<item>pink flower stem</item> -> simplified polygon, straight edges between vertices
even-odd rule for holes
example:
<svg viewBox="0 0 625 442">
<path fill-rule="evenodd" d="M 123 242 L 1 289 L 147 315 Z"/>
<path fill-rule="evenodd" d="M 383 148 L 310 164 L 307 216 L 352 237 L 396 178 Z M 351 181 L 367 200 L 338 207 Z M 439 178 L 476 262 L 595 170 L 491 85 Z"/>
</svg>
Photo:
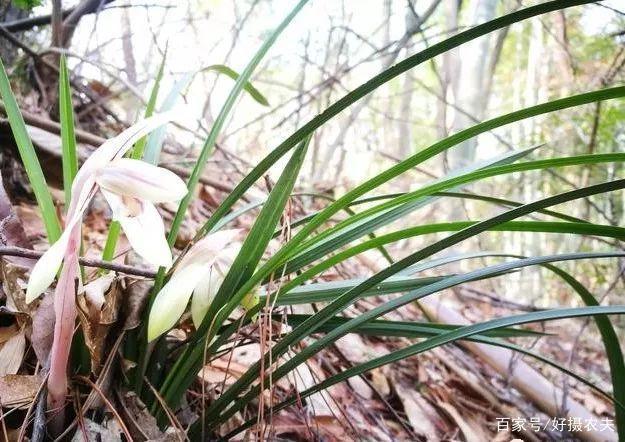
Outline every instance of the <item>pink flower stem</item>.
<svg viewBox="0 0 625 442">
<path fill-rule="evenodd" d="M 55 311 L 55 322 L 53 342 L 51 351 L 49 375 L 47 384 L 48 390 L 48 405 L 54 416 L 51 422 L 51 429 L 53 433 L 58 434 L 62 432 L 65 419 L 65 402 L 68 386 L 67 371 L 69 356 L 76 318 L 76 302 L 75 298 L 78 280 L 78 251 L 80 244 L 80 225 L 78 224 L 72 230 L 64 258 L 64 264 L 55 291 L 54 305 Z"/>
</svg>

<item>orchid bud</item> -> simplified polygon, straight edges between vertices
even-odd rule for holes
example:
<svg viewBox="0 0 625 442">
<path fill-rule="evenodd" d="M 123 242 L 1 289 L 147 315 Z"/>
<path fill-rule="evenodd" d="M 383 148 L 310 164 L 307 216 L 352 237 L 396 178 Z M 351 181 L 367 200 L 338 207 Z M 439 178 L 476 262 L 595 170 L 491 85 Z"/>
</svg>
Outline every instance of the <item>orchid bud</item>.
<svg viewBox="0 0 625 442">
<path fill-rule="evenodd" d="M 193 300 L 191 309 L 193 322 L 197 327 L 201 323 L 225 275 L 224 269 L 230 266 L 238 250 L 235 240 L 240 234 L 240 230 L 224 230 L 211 234 L 194 244 L 181 260 L 169 281 L 165 285 L 157 295 L 151 309 L 148 322 L 148 340 L 152 341 L 171 329 L 181 317 L 193 294 Z"/>
</svg>

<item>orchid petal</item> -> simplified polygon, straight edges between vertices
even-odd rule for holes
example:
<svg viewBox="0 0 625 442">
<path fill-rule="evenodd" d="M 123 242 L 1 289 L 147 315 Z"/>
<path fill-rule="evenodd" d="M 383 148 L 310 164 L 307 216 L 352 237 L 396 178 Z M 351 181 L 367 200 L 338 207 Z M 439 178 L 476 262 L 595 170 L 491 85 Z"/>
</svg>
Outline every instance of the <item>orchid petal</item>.
<svg viewBox="0 0 625 442">
<path fill-rule="evenodd" d="M 176 115 L 172 112 L 165 112 L 140 121 L 125 130 L 113 138 L 109 139 L 94 151 L 84 163 L 80 170 L 84 173 L 91 173 L 95 170 L 104 166 L 115 158 L 121 158 L 133 145 L 137 141 L 149 133 L 161 126 L 173 120 Z"/>
<path fill-rule="evenodd" d="M 211 265 L 218 256 L 223 256 L 227 249 L 229 254 L 234 250 L 227 246 L 234 245 L 235 241 L 241 234 L 241 229 L 230 229 L 228 230 L 221 230 L 208 235 L 203 238 L 196 243 L 191 248 L 183 257 L 180 261 L 179 267 L 183 267 L 195 263 L 207 265 Z"/>
<path fill-rule="evenodd" d="M 97 172 L 96 181 L 102 188 L 120 195 L 125 195 L 150 201 L 154 203 L 179 201 L 187 194 L 188 190 L 183 180 L 171 171 L 153 165 L 140 160 L 121 158 L 112 161 Z"/>
<path fill-rule="evenodd" d="M 151 264 L 158 267 L 162 266 L 167 268 L 171 267 L 172 259 L 171 251 L 165 237 L 165 229 L 163 221 L 155 206 L 151 202 L 130 198 L 123 198 L 115 194 L 101 189 L 113 212 L 113 218 L 119 222 L 133 250 Z"/>
<path fill-rule="evenodd" d="M 191 304 L 191 313 L 193 322 L 195 327 L 198 328 L 202 322 L 223 280 L 223 275 L 214 265 L 201 279 L 195 288 Z"/>
<path fill-rule="evenodd" d="M 61 266 L 67 246 L 69 235 L 63 234 L 39 259 L 35 264 L 31 272 L 28 282 L 26 294 L 26 302 L 30 303 L 45 291 L 53 282 L 58 271 Z"/>
<path fill-rule="evenodd" d="M 240 244 L 236 243 L 228 246 L 219 253 L 209 272 L 198 284 L 194 292 L 191 305 L 191 312 L 193 321 L 196 328 L 198 328 L 203 320 L 229 268 L 233 262 L 240 249 Z"/>
<path fill-rule="evenodd" d="M 92 153 L 82 165 L 73 181 L 72 188 L 72 201 L 68 213 L 85 209 L 92 195 L 91 191 L 94 184 L 94 175 L 96 171 L 105 166 L 111 161 L 124 155 L 132 146 L 135 142 L 145 135 L 166 123 L 174 119 L 174 114 L 170 112 L 166 112 L 143 120 L 125 130 L 115 137 L 106 141 Z"/>
<path fill-rule="evenodd" d="M 79 224 L 80 218 L 73 218 L 68 224 L 60 237 L 38 260 L 31 271 L 27 286 L 26 297 L 26 302 L 30 303 L 45 291 L 52 283 L 63 261 L 65 255 L 74 253 L 77 253 L 79 242 L 80 244 L 81 229 Z"/>
<path fill-rule="evenodd" d="M 168 282 L 157 295 L 151 308 L 148 323 L 148 329 L 147 333 L 148 341 L 152 341 L 165 333 L 175 325 L 184 312 L 186 308 L 193 291 L 204 276 L 207 270 L 205 266 L 194 264 L 176 271 Z"/>
</svg>

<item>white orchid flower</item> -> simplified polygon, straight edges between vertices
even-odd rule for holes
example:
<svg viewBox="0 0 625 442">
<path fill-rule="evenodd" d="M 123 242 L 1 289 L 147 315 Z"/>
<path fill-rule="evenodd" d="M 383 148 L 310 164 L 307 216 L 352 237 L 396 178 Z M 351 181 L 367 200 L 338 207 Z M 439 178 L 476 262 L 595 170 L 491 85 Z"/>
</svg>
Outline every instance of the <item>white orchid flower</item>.
<svg viewBox="0 0 625 442">
<path fill-rule="evenodd" d="M 236 240 L 241 231 L 237 229 L 219 231 L 208 235 L 193 245 L 180 261 L 170 279 L 157 295 L 151 308 L 148 323 L 148 341 L 152 341 L 172 328 L 184 313 L 191 297 L 193 295 L 191 311 L 194 324 L 198 326 L 202 321 L 234 258 L 238 252 L 239 245 Z"/>
<path fill-rule="evenodd" d="M 194 291 L 191 303 L 191 314 L 194 326 L 198 328 L 202 322 L 224 278 L 240 249 L 240 244 L 235 244 L 226 247 L 219 255 L 203 278 L 199 282 Z"/>
<path fill-rule="evenodd" d="M 163 222 L 153 203 L 179 201 L 187 192 L 186 184 L 177 176 L 168 170 L 148 164 L 142 161 L 123 158 L 124 154 L 142 137 L 171 120 L 174 115 L 167 113 L 146 119 L 127 129 L 117 136 L 103 143 L 84 163 L 75 178 L 72 187 L 72 197 L 68 209 L 65 229 L 61 236 L 35 264 L 28 282 L 26 301 L 31 302 L 46 290 L 52 284 L 71 243 L 73 248 L 80 243 L 80 224 L 83 214 L 99 187 L 111 207 L 114 219 L 119 221 L 133 249 L 148 262 L 156 266 L 170 267 L 172 260 L 171 253 L 166 241 Z"/>
<path fill-rule="evenodd" d="M 179 200 L 188 192 L 184 182 L 170 172 L 154 166 L 146 166 L 133 160 L 123 160 L 123 156 L 139 139 L 172 119 L 172 114 L 162 114 L 142 121 L 101 145 L 83 164 L 72 183 L 72 195 L 67 212 L 65 229 L 60 237 L 38 261 L 32 269 L 27 288 L 26 301 L 31 302 L 51 285 L 60 267 L 64 263 L 54 294 L 55 323 L 48 378 L 48 400 L 50 409 L 58 410 L 61 423 L 67 389 L 67 368 L 76 315 L 75 295 L 81 283 L 78 268 L 78 255 L 81 239 L 81 221 L 84 213 L 97 190 L 101 188 L 112 208 L 114 217 L 119 219 L 130 242 L 145 259 L 157 265 L 170 265 L 171 255 L 164 236 L 163 222 L 152 203 Z"/>
</svg>

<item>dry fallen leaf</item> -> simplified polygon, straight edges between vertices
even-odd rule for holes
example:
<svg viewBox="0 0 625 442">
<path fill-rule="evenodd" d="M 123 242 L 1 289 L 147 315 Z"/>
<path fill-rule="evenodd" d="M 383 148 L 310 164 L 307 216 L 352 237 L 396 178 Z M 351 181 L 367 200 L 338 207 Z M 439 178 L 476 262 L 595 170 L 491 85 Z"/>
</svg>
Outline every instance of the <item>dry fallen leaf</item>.
<svg viewBox="0 0 625 442">
<path fill-rule="evenodd" d="M 123 289 L 122 304 L 121 308 L 123 317 L 123 330 L 130 330 L 138 327 L 141 323 L 141 316 L 146 305 L 149 293 L 153 285 L 152 281 L 142 280 L 136 280 L 126 284 L 128 285 Z"/>
<path fill-rule="evenodd" d="M 480 427 L 472 418 L 462 415 L 453 405 L 441 401 L 436 405 L 445 410 L 457 425 L 462 432 L 466 441 L 469 442 L 480 442 L 488 439 L 487 434 L 481 431 Z"/>
<path fill-rule="evenodd" d="M 48 293 L 43 298 L 40 302 L 37 308 L 31 316 L 32 322 L 30 340 L 36 355 L 41 365 L 48 366 L 48 359 L 53 340 L 55 319 L 54 304 L 54 300 L 53 295 Z"/>
<path fill-rule="evenodd" d="M 117 279 L 104 276 L 85 286 L 85 293 L 89 293 L 89 295 L 81 295 L 77 297 L 78 310 L 78 314 L 85 339 L 85 343 L 89 350 L 91 358 L 91 369 L 97 375 L 100 371 L 106 348 L 106 341 L 112 326 L 116 323 L 118 319 L 120 299 L 119 295 L 120 291 Z"/>
<path fill-rule="evenodd" d="M 123 419 L 126 424 L 131 435 L 135 441 L 158 440 L 164 437 L 157 424 L 156 420 L 149 412 L 147 408 L 138 398 L 135 393 L 127 393 L 120 398 L 123 405 L 119 410 Z"/>
<path fill-rule="evenodd" d="M 35 398 L 40 387 L 43 381 L 43 377 L 38 375 L 5 375 L 0 378 L 0 396 L 3 407 L 28 407 Z"/>
<path fill-rule="evenodd" d="M 121 432 L 119 427 L 114 420 L 105 421 L 103 425 L 97 423 L 85 418 L 84 421 L 84 431 L 76 431 L 72 440 L 72 442 L 86 442 L 99 440 L 100 441 L 116 441 L 121 440 Z"/>
<path fill-rule="evenodd" d="M 386 376 L 381 368 L 378 368 L 370 371 L 371 382 L 374 387 L 381 395 L 385 397 L 389 395 L 391 391 L 390 385 Z"/>
<path fill-rule="evenodd" d="M 0 175 L 0 244 L 6 246 L 15 246 L 25 248 L 32 248 L 20 219 L 17 215 L 9 198 L 6 192 Z M 27 258 L 6 256 L 4 259 L 14 264 L 29 268 L 34 265 L 35 260 Z"/>
<path fill-rule="evenodd" d="M 355 376 L 348 379 L 347 381 L 350 386 L 354 392 L 364 399 L 371 399 L 374 393 L 367 383 L 359 376 Z"/>
<path fill-rule="evenodd" d="M 2 288 L 6 296 L 6 308 L 10 311 L 16 314 L 21 314 L 29 316 L 36 307 L 36 303 L 28 304 L 25 300 L 25 293 L 24 289 L 27 281 L 26 270 L 22 267 L 10 263 L 2 260 L 0 261 L 2 277 Z"/>
<path fill-rule="evenodd" d="M 14 324 L 13 325 L 4 327 L 0 327 L 0 344 L 4 343 L 12 337 L 19 332 L 19 331 L 18 327 Z"/>
<path fill-rule="evenodd" d="M 435 441 L 440 440 L 435 424 L 431 421 L 434 419 L 439 419 L 435 412 L 431 407 L 427 407 L 427 402 L 423 399 L 419 393 L 396 382 L 394 386 L 395 391 L 401 402 L 409 422 L 415 432 L 422 435 L 427 436 L 428 440 Z M 425 407 L 423 406 L 425 402 Z"/>
<path fill-rule="evenodd" d="M 90 309 L 93 310 L 93 313 L 101 311 L 105 302 L 105 295 L 109 290 L 115 278 L 114 272 L 110 272 L 98 278 L 84 286 L 84 295 Z"/>
<path fill-rule="evenodd" d="M 39 361 L 42 366 L 47 366 L 54 330 L 54 312 L 53 297 L 52 293 L 46 293 L 38 302 L 26 303 L 24 289 L 27 279 L 24 268 L 5 261 L 0 261 L 0 268 L 2 276 L 2 287 L 6 296 L 6 309 L 13 313 L 19 325 L 29 338 Z"/>
<path fill-rule="evenodd" d="M 26 339 L 23 330 L 19 332 L 6 341 L 0 349 L 0 376 L 4 376 L 8 374 L 16 374 L 18 371 L 21 365 L 26 347 Z"/>
</svg>

